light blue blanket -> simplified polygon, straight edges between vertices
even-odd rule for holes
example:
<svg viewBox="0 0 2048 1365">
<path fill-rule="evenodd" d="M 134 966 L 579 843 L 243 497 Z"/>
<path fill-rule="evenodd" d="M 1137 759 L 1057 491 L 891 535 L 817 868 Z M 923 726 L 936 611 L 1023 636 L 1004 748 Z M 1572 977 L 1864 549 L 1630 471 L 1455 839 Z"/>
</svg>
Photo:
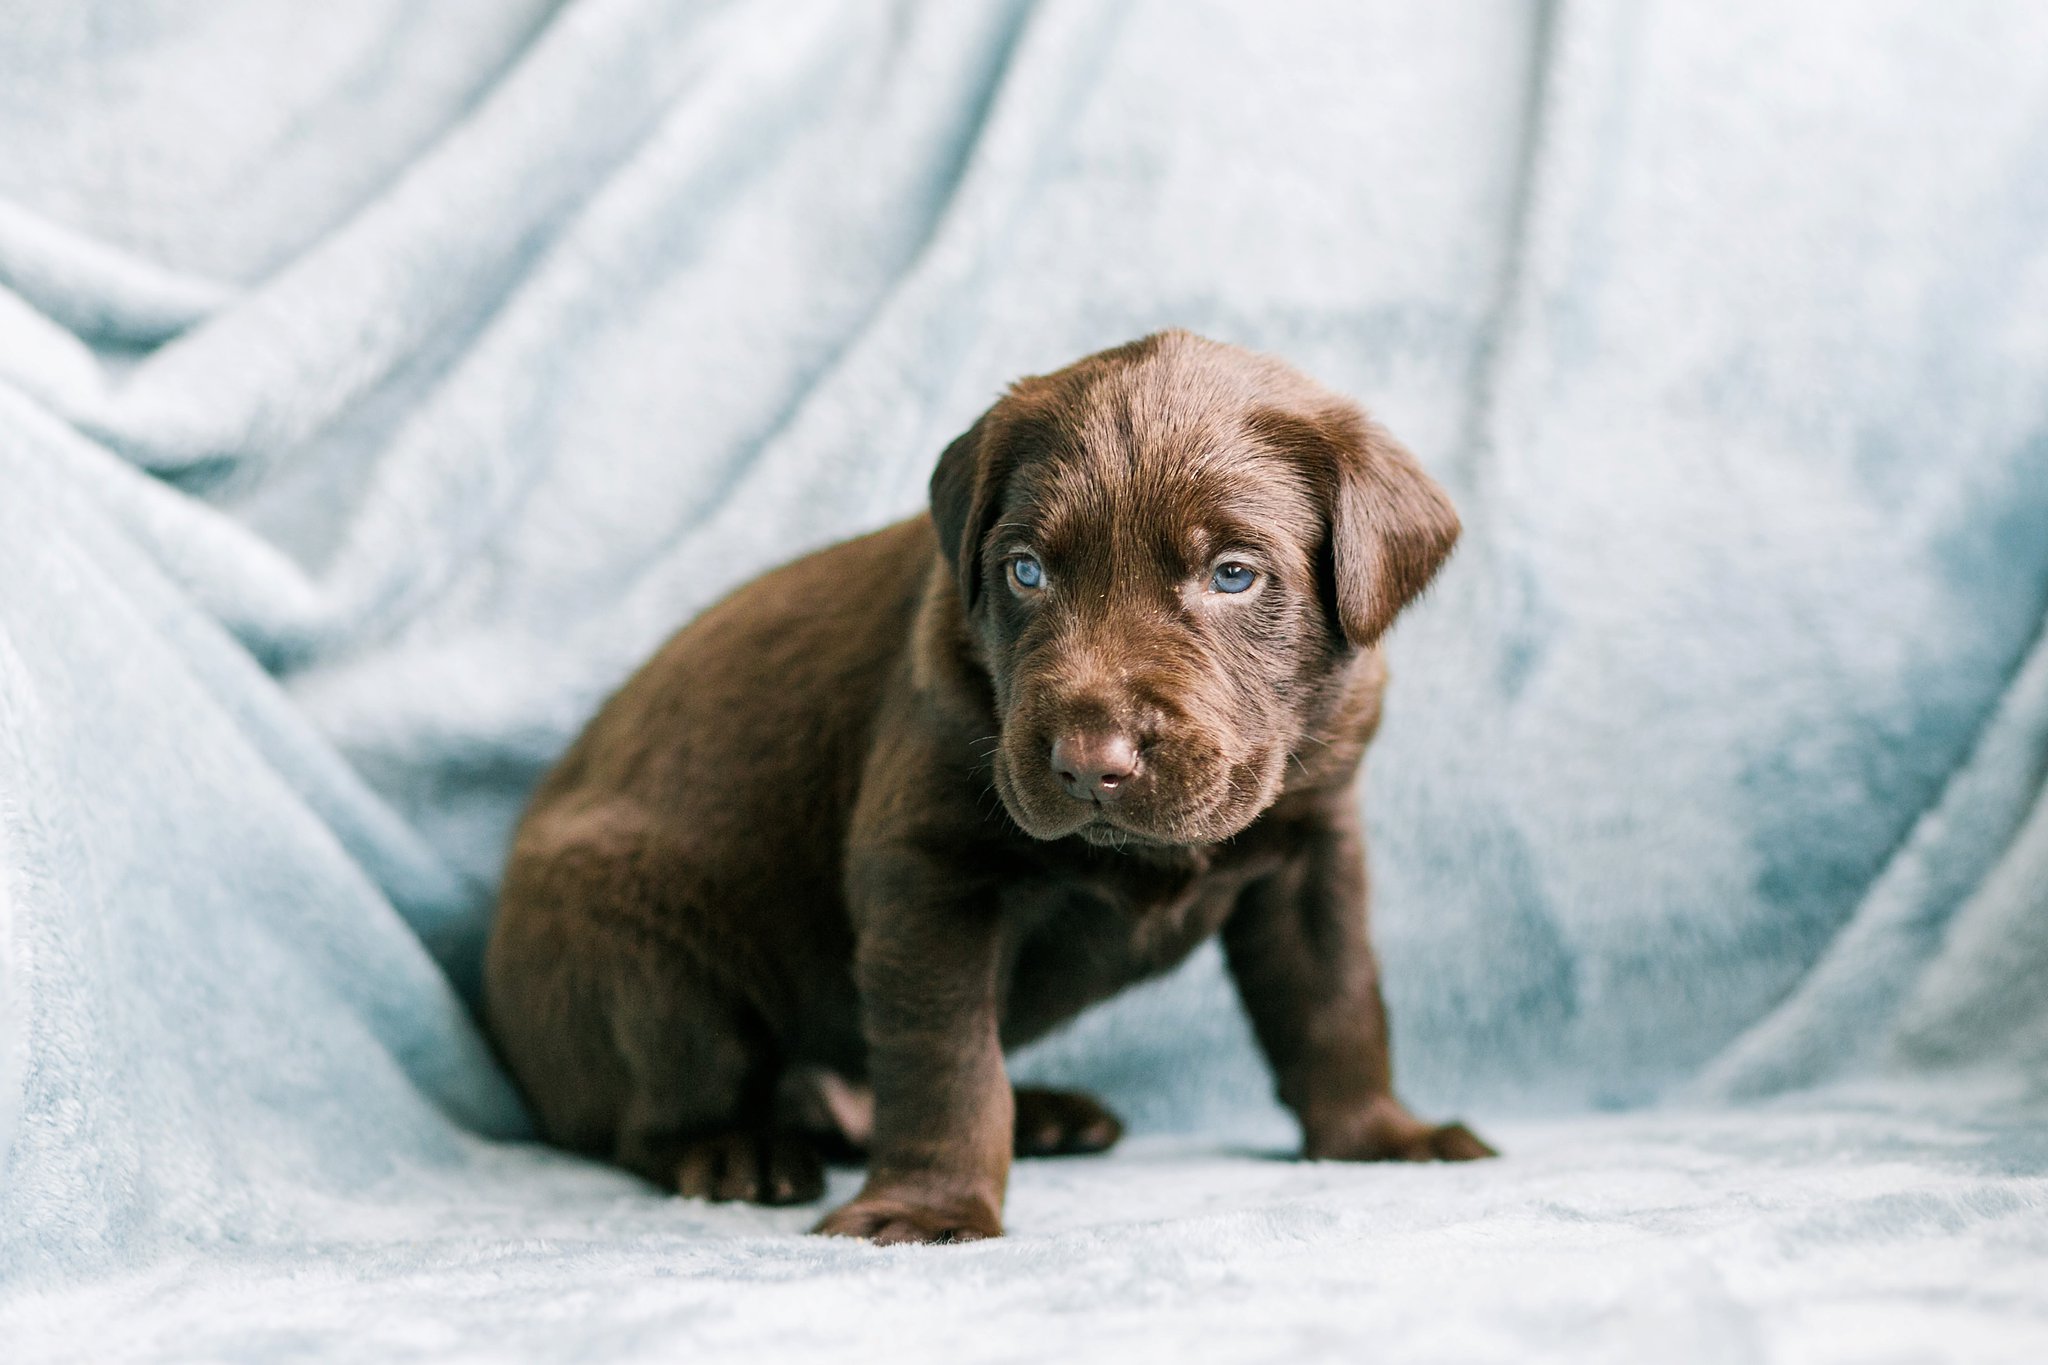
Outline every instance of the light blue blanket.
<svg viewBox="0 0 2048 1365">
<path fill-rule="evenodd" d="M 1035 1360 L 2048 1359 L 2048 11 L 2014 3 L 1652 4 L 810 3 L 0 2 L 0 1359 Z M 1213 956 L 1084 1020 L 1017 1068 L 1102 1088 L 1142 1134 L 1115 1157 L 1021 1166 L 1002 1243 L 886 1251 L 795 1236 L 815 1213 L 703 1206 L 538 1148 L 466 1009 L 505 835 L 530 784 L 624 671 L 723 589 L 798 551 L 912 511 L 937 452 L 1011 378 L 1169 324 L 1276 351 L 1370 404 L 1458 496 L 1469 532 L 1450 573 L 1396 634 L 1390 716 L 1369 779 L 1378 921 L 1405 1088 L 1422 1109 L 1466 1114 L 1510 1156 L 1461 1169 L 1301 1166 Z"/>
</svg>

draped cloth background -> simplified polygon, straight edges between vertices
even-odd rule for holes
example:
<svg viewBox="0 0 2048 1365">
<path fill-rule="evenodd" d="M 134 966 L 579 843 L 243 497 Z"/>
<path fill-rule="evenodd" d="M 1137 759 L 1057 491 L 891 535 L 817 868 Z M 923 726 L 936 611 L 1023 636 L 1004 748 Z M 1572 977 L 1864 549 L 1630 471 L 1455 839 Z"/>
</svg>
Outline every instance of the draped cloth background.
<svg viewBox="0 0 2048 1365">
<path fill-rule="evenodd" d="M 2044 1358 L 2048 1328 L 2048 12 L 2025 4 L 1116 4 L 220 3 L 0 4 L 0 1333 L 10 1359 L 1102 1357 L 1483 1359 Z M 935 453 L 1010 379 L 1168 324 L 1279 352 L 1373 407 L 1455 493 L 1469 532 L 1453 568 L 1393 638 L 1394 688 L 1369 787 L 1378 922 L 1405 1089 L 1425 1109 L 1464 1111 L 1512 1154 L 1470 1169 L 1345 1168 L 1272 1161 L 1290 1138 L 1212 954 L 1022 1058 L 1019 1071 L 1102 1087 L 1142 1133 L 1114 1158 L 1020 1166 L 1003 1243 L 887 1252 L 794 1236 L 816 1212 L 706 1207 L 539 1149 L 465 1007 L 507 830 L 534 778 L 623 674 L 701 605 L 770 563 L 916 509 Z"/>
</svg>

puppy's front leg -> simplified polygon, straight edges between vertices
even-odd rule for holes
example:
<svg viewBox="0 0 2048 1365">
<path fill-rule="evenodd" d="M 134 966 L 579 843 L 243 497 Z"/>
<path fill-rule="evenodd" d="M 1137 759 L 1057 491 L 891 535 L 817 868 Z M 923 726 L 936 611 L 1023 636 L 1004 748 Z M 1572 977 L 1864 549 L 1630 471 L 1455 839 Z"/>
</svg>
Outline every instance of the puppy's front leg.
<svg viewBox="0 0 2048 1365">
<path fill-rule="evenodd" d="M 1346 810 L 1287 868 L 1249 889 L 1222 928 L 1230 968 L 1261 1046 L 1274 1072 L 1279 1096 L 1301 1121 L 1306 1157 L 1351 1160 L 1466 1160 L 1494 1155 L 1493 1150 L 1461 1123 L 1433 1125 L 1411 1114 L 1393 1094 L 1386 1016 L 1368 932 L 1364 850 L 1355 815 Z"/>
<path fill-rule="evenodd" d="M 1000 1216 L 1013 1143 L 1014 1103 L 1000 1047 L 996 982 L 1000 948 L 999 918 L 987 899 L 921 894 L 921 888 L 945 885 L 938 877 L 897 869 L 878 878 L 871 866 L 859 880 L 888 893 L 861 918 L 855 969 L 876 1106 L 867 1179 L 859 1195 L 818 1224 L 817 1233 L 871 1238 L 878 1243 L 965 1241 L 1002 1235 Z"/>
</svg>

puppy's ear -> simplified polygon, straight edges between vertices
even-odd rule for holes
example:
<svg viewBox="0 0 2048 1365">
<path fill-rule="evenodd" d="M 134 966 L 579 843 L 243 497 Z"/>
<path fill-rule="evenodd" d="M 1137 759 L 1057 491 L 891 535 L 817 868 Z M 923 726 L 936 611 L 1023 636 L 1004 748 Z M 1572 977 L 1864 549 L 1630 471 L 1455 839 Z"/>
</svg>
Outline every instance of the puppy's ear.
<svg viewBox="0 0 2048 1365">
<path fill-rule="evenodd" d="M 1337 623 L 1346 642 L 1361 649 L 1374 643 L 1391 624 L 1398 612 L 1425 588 L 1453 549 L 1461 528 L 1450 499 L 1401 443 L 1354 405 L 1340 403 L 1308 413 L 1268 410 L 1255 415 L 1253 425 L 1268 439 L 1303 459 L 1324 501 L 1328 529 L 1325 573 Z"/>
<path fill-rule="evenodd" d="M 964 433 L 950 443 L 940 457 L 930 483 L 931 510 L 942 553 L 955 572 L 963 608 L 972 611 L 979 593 L 981 548 L 990 531 L 999 498 L 1001 475 L 991 436 L 993 428 L 990 414 L 984 414 Z"/>
</svg>

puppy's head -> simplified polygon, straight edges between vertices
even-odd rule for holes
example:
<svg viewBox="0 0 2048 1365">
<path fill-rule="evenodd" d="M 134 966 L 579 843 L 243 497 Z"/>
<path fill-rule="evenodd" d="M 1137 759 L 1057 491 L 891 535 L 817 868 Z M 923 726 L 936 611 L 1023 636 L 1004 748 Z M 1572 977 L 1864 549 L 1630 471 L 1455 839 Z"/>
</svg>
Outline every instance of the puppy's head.
<svg viewBox="0 0 2048 1365">
<path fill-rule="evenodd" d="M 994 693 L 1001 733 L 993 761 L 995 786 L 1016 824 L 1040 839 L 1080 836 L 1104 845 L 1209 843 L 1238 833 L 1272 803 L 1329 683 L 1428 582 L 1455 542 L 1459 525 L 1448 499 L 1405 450 L 1354 405 L 1273 359 L 1172 331 L 1090 357 L 1056 374 L 1022 380 L 944 452 L 932 482 L 933 518 Z"/>
</svg>

